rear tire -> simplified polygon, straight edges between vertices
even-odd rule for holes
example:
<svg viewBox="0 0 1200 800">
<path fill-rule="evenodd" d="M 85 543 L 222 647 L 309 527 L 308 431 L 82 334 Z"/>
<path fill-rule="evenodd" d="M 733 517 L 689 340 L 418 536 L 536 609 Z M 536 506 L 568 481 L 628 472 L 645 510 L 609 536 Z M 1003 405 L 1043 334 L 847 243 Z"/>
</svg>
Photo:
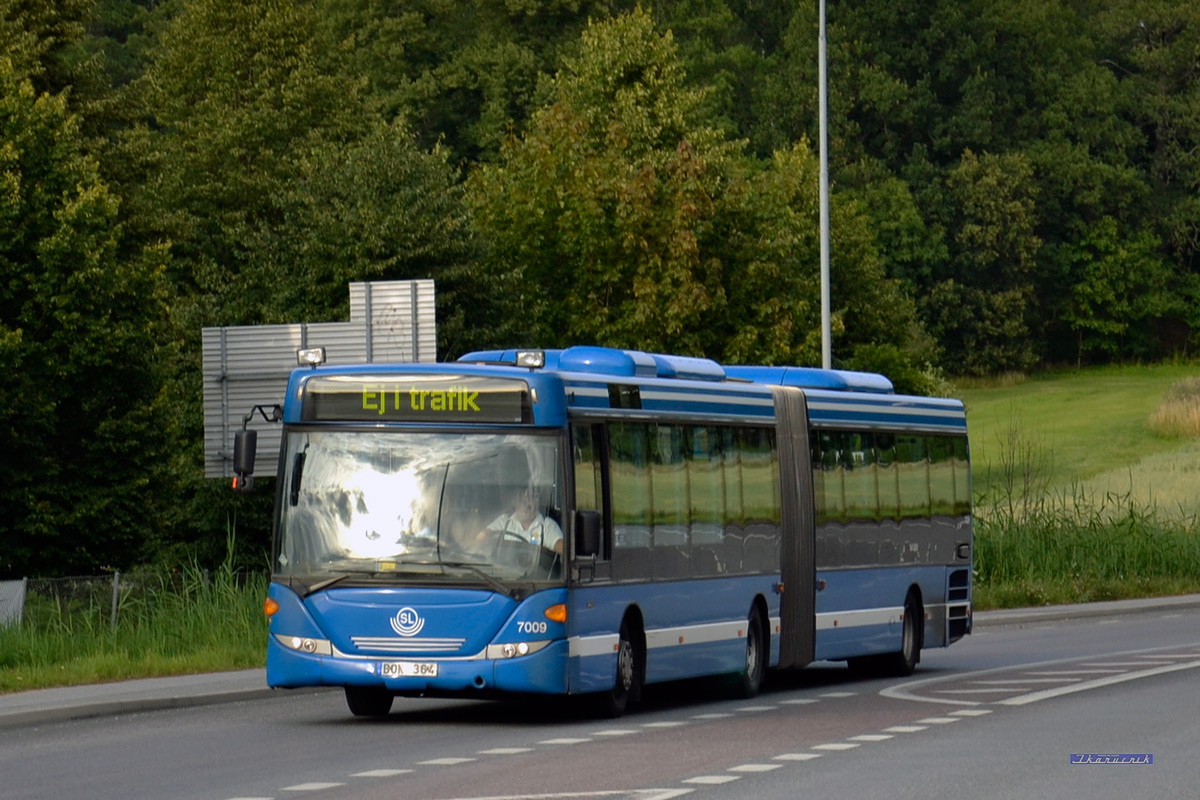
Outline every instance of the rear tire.
<svg viewBox="0 0 1200 800">
<path fill-rule="evenodd" d="M 394 697 L 388 690 L 378 687 L 359 687 L 346 686 L 345 691 L 346 700 L 349 709 L 353 716 L 380 718 L 388 716 L 392 706 Z"/>
<path fill-rule="evenodd" d="M 920 602 L 914 593 L 910 592 L 906 598 L 903 619 L 901 651 L 880 657 L 881 673 L 895 677 L 906 677 L 912 674 L 919 660 L 922 643 L 923 613 Z"/>
<path fill-rule="evenodd" d="M 765 676 L 768 656 L 765 633 L 765 628 L 759 608 L 755 605 L 750 612 L 747 626 L 745 664 L 736 687 L 737 696 L 744 699 L 755 698 L 761 689 Z"/>
</svg>

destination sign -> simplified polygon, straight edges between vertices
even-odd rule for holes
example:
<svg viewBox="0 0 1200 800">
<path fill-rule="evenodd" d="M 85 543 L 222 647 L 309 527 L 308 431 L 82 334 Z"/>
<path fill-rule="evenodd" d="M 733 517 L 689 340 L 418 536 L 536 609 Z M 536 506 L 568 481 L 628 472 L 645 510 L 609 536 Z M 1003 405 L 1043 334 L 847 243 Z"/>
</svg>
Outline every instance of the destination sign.
<svg viewBox="0 0 1200 800">
<path fill-rule="evenodd" d="M 313 377 L 306 381 L 301 420 L 310 421 L 432 422 L 437 423 L 519 423 L 532 421 L 528 388 L 524 381 L 477 376 L 412 374 L 404 376 L 343 376 Z"/>
</svg>

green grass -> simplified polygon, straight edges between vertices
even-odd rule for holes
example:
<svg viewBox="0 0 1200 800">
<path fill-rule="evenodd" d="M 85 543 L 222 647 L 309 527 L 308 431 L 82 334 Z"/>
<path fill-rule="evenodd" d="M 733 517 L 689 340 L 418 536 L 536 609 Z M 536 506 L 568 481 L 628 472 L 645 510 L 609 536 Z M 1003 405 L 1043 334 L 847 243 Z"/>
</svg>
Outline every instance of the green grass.
<svg viewBox="0 0 1200 800">
<path fill-rule="evenodd" d="M 1175 383 L 1200 374 L 1200 366 L 1183 364 L 1112 367 L 1057 372 L 995 387 L 962 388 L 957 394 L 967 406 L 976 496 L 991 497 L 1004 476 L 1001 466 L 1014 433 L 1020 443 L 1031 446 L 1046 461 L 1042 476 L 1046 489 L 1065 489 L 1077 484 L 1095 482 L 1096 488 L 1108 488 L 1141 471 L 1142 462 L 1157 459 L 1156 470 L 1194 464 L 1195 440 L 1157 435 L 1150 427 L 1149 418 Z M 1200 510 L 1200 492 L 1181 492 L 1163 497 L 1152 497 L 1139 489 L 1138 497 L 1161 507 L 1176 505 L 1179 500 Z"/>
<path fill-rule="evenodd" d="M 123 593 L 116 627 L 112 627 L 111 603 L 90 599 L 62 600 L 33 596 L 27 598 L 24 620 L 20 625 L 0 626 L 0 692 L 168 675 L 187 674 L 262 666 L 267 625 L 262 609 L 267 587 L 265 575 L 238 576 L 226 566 L 209 579 L 198 569 L 185 570 L 183 575 L 142 575 Z"/>
<path fill-rule="evenodd" d="M 972 454 L 976 521 L 975 605 L 981 609 L 1200 592 L 1200 492 L 1196 491 L 1200 462 L 1200 440 L 1183 424 L 1170 436 L 1153 420 L 1200 371 L 1200 366 L 1173 364 L 1147 367 L 1116 367 L 1055 373 L 1024 380 L 1007 379 L 997 385 L 966 387 L 959 394 L 967 405 Z"/>
</svg>

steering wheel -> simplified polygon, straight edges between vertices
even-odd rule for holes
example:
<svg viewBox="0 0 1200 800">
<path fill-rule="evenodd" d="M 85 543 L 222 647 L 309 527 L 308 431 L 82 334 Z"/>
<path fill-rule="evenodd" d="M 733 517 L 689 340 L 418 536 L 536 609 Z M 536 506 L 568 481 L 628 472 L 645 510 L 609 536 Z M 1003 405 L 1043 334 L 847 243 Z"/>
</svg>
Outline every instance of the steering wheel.
<svg viewBox="0 0 1200 800">
<path fill-rule="evenodd" d="M 534 557 L 526 555 L 530 552 L 536 553 L 537 546 L 515 532 L 504 530 L 492 531 L 495 535 L 495 543 L 492 550 L 492 561 L 500 561 L 501 554 L 507 551 L 515 552 L 517 556 L 514 560 L 518 566 L 529 567 Z"/>
</svg>

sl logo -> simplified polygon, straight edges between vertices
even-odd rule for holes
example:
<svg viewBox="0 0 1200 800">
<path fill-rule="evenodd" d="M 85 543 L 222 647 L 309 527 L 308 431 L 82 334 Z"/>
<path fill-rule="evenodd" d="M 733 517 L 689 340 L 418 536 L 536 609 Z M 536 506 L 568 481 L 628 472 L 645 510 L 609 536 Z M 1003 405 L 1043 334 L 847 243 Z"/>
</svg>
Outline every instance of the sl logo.
<svg viewBox="0 0 1200 800">
<path fill-rule="evenodd" d="M 414 636 L 420 632 L 425 624 L 425 620 L 413 609 L 408 606 L 399 610 L 390 622 L 392 628 L 399 636 L 406 637 L 410 637 Z"/>
</svg>

